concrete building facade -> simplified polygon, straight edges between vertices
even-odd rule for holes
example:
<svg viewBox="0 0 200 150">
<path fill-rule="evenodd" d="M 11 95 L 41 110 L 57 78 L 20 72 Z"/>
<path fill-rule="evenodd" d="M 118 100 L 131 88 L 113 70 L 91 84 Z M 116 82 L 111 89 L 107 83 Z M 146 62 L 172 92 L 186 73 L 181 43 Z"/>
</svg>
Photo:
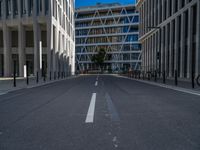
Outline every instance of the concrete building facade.
<svg viewBox="0 0 200 150">
<path fill-rule="evenodd" d="M 161 73 L 166 72 L 166 77 L 174 77 L 177 73 L 179 78 L 183 78 L 188 79 L 192 77 L 192 75 L 196 76 L 200 74 L 200 0 L 137 0 L 137 8 L 140 13 L 140 37 L 139 39 L 142 44 L 142 67 L 143 71 L 147 72 L 149 71 L 153 72 L 156 70 Z"/>
<path fill-rule="evenodd" d="M 74 0 L 0 0 L 0 76 L 8 77 L 13 75 L 13 67 L 16 63 L 16 72 L 17 76 L 23 77 L 26 71 L 30 74 L 35 75 L 38 73 L 39 75 L 44 74 L 48 76 L 53 76 L 57 77 L 63 73 L 73 73 L 75 66 L 75 39 L 74 16 Z"/>
<path fill-rule="evenodd" d="M 104 66 L 104 70 L 108 70 L 117 71 L 127 70 L 131 68 L 135 70 L 140 69 L 141 59 L 141 46 L 138 40 L 139 30 L 138 32 L 139 22 L 139 15 L 134 4 L 126 5 L 122 5 L 118 3 L 104 4 L 98 3 L 93 6 L 83 7 L 76 9 L 75 21 L 76 35 L 76 60 L 77 70 L 83 71 L 86 70 L 96 70 L 99 68 L 91 60 L 93 55 L 98 53 L 99 49 L 104 49 L 106 52 L 106 54 Z"/>
</svg>

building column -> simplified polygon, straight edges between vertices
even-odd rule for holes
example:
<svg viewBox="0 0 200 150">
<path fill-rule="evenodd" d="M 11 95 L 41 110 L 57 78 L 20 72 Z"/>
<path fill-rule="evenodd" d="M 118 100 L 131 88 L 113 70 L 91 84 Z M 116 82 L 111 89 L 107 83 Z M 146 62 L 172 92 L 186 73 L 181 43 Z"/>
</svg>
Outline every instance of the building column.
<svg viewBox="0 0 200 150">
<path fill-rule="evenodd" d="M 40 35 L 41 36 L 40 26 L 39 25 L 35 19 L 33 26 L 34 36 L 34 75 L 36 75 L 38 73 L 40 77 L 41 75 L 42 68 L 40 62 L 41 61 L 40 58 L 40 49 L 39 51 L 40 47 L 39 45 L 41 40 L 41 39 Z"/>
<path fill-rule="evenodd" d="M 174 70 L 177 70 L 178 73 L 178 50 L 179 46 L 178 35 L 179 34 L 178 31 L 179 26 L 177 25 L 179 25 L 178 18 L 177 16 L 175 19 L 175 31 L 174 29 L 175 35 L 175 46 L 174 44 L 175 48 L 174 51 L 175 49 L 174 56 L 175 59 L 174 60 Z"/>
<path fill-rule="evenodd" d="M 187 65 L 187 78 L 190 78 L 191 77 L 191 73 L 192 65 L 191 67 L 192 61 L 192 41 L 193 43 L 192 39 L 194 38 L 192 38 L 193 34 L 192 36 L 193 26 L 193 10 L 191 6 L 188 11 L 188 21 L 187 19 L 188 23 L 188 37 L 187 46 L 188 44 L 187 48 L 187 52 L 188 56 L 187 60 L 188 58 Z"/>
<path fill-rule="evenodd" d="M 172 62 L 173 56 L 172 58 L 173 53 L 172 55 L 173 45 L 173 34 L 174 32 L 173 27 L 173 23 L 171 20 L 170 25 L 170 38 L 169 51 L 169 77 L 172 77 L 173 73 L 172 72 L 172 67 L 173 69 L 172 65 L 174 64 L 172 64 L 173 60 Z"/>
<path fill-rule="evenodd" d="M 183 78 L 184 76 L 185 67 L 184 69 L 185 56 L 185 41 L 186 43 L 185 36 L 185 22 L 186 22 L 185 18 L 185 14 L 184 12 L 181 16 L 182 20 L 181 18 L 181 44 L 180 59 L 180 63 L 181 61 L 180 66 L 180 77 Z"/>
<path fill-rule="evenodd" d="M 25 31 L 24 26 L 20 23 L 18 26 L 18 45 L 19 61 L 19 75 L 20 77 L 24 77 L 24 66 L 26 63 L 25 47 Z"/>
<path fill-rule="evenodd" d="M 55 26 L 54 29 L 54 34 L 53 32 L 54 36 L 54 44 L 53 59 L 53 65 L 54 77 L 57 77 L 58 67 L 58 56 L 59 58 L 58 54 L 59 56 L 58 49 L 58 31 L 56 30 L 58 30 Z"/>
<path fill-rule="evenodd" d="M 169 70 L 168 65 L 169 61 L 168 63 L 169 56 L 168 54 L 169 48 L 169 43 L 168 45 L 169 42 L 168 41 L 169 37 L 168 39 L 169 33 L 168 35 L 169 31 L 169 28 L 168 23 L 165 27 L 165 48 L 164 46 L 165 54 L 165 69 L 167 77 L 169 73 L 168 69 Z"/>
<path fill-rule="evenodd" d="M 50 77 L 50 74 L 53 75 L 52 65 L 52 61 L 53 47 L 53 35 L 54 37 L 53 30 L 53 25 L 49 22 L 47 25 L 47 77 Z"/>
<path fill-rule="evenodd" d="M 164 58 L 165 57 L 164 54 L 165 49 L 164 45 L 165 47 L 164 41 L 165 43 L 164 39 L 164 35 L 165 37 L 164 32 L 164 27 L 162 27 L 161 30 L 161 52 L 160 50 L 161 54 L 161 59 L 160 57 L 161 61 L 161 71 L 162 73 L 165 69 L 164 68 L 165 64 L 163 63 L 165 63 Z"/>
<path fill-rule="evenodd" d="M 7 77 L 11 76 L 12 74 L 11 63 L 12 65 L 12 59 L 11 44 L 11 33 L 9 28 L 4 22 L 3 27 L 3 35 L 4 51 L 4 76 Z"/>
<path fill-rule="evenodd" d="M 160 74 L 161 71 L 161 64 L 162 66 L 161 61 L 161 37 L 162 39 L 161 34 L 161 29 L 159 29 L 158 34 L 158 52 L 159 56 L 157 57 L 159 57 L 158 62 L 158 70 Z"/>
<path fill-rule="evenodd" d="M 144 67 L 143 65 L 145 73 L 147 70 L 147 66 L 146 68 L 147 64 L 147 47 L 146 49 L 147 42 L 146 41 L 148 40 L 144 40 Z"/>
<path fill-rule="evenodd" d="M 45 15 L 45 0 L 42 0 L 42 15 Z"/>
<path fill-rule="evenodd" d="M 154 63 L 155 63 L 154 66 L 155 64 L 154 69 L 155 70 L 157 71 L 157 51 L 158 47 L 157 44 L 158 46 L 157 39 L 158 34 L 156 31 L 154 41 L 154 60 L 155 58 Z"/>
<path fill-rule="evenodd" d="M 197 32 L 196 41 L 197 39 L 196 44 L 197 42 L 196 47 L 197 45 L 196 52 L 197 52 L 196 55 L 196 74 L 197 76 L 200 75 L 200 1 L 198 1 L 197 4 Z"/>
<path fill-rule="evenodd" d="M 0 54 L 0 77 L 3 76 L 3 57 L 2 56 L 4 55 Z"/>
</svg>

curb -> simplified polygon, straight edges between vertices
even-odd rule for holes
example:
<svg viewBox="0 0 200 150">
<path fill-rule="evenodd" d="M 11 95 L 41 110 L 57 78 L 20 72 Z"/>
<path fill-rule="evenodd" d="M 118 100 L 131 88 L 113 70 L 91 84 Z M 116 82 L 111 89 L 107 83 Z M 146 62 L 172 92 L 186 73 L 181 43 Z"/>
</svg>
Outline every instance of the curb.
<svg viewBox="0 0 200 150">
<path fill-rule="evenodd" d="M 39 87 L 50 84 L 55 83 L 57 82 L 66 80 L 76 78 L 80 76 L 71 76 L 69 77 L 68 77 L 64 79 L 50 81 L 46 82 L 40 83 L 37 84 L 37 83 L 34 85 L 29 85 L 25 87 L 21 87 L 13 89 L 5 90 L 0 91 L 0 97 L 2 95 L 9 94 L 7 93 L 12 92 L 24 89 L 29 89 L 37 87 Z"/>
<path fill-rule="evenodd" d="M 148 81 L 140 80 L 132 78 L 122 76 L 118 75 L 117 75 L 118 77 L 127 79 L 143 83 L 152 85 L 160 87 L 169 89 L 181 92 L 190 94 L 198 96 L 200 96 L 200 92 L 198 92 L 198 91 L 185 88 L 173 86 L 172 85 L 168 85 L 160 83 L 156 83 Z"/>
</svg>

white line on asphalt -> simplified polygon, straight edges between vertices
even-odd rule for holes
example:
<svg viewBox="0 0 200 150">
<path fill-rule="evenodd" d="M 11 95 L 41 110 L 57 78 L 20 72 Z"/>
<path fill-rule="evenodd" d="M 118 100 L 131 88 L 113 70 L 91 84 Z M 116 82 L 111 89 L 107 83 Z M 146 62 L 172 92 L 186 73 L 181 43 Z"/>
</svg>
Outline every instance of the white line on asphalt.
<svg viewBox="0 0 200 150">
<path fill-rule="evenodd" d="M 96 81 L 95 84 L 95 86 L 98 86 L 98 81 Z"/>
<path fill-rule="evenodd" d="M 136 79 L 130 79 L 132 80 L 148 84 L 161 87 L 164 88 L 165 88 L 181 92 L 194 95 L 199 96 L 200 96 L 200 93 L 197 91 L 192 90 L 184 88 L 171 86 L 172 85 L 166 85 L 159 83 L 161 84 L 157 83 L 154 83 L 149 81 L 145 81 Z M 129 79 L 131 78 L 125 77 L 121 77 L 124 78 Z"/>
<path fill-rule="evenodd" d="M 4 93 L 0 93 L 0 96 L 3 95 L 7 94 L 9 92 L 2 92 Z"/>
<path fill-rule="evenodd" d="M 93 123 L 94 117 L 95 106 L 96 98 L 96 93 L 93 93 L 92 96 L 90 104 L 87 115 L 85 122 L 86 123 Z"/>
</svg>

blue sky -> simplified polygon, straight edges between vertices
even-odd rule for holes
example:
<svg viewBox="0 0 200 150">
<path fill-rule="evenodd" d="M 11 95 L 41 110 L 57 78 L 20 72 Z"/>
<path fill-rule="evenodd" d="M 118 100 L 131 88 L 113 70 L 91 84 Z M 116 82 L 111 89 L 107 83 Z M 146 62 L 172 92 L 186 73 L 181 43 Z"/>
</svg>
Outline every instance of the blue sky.
<svg viewBox="0 0 200 150">
<path fill-rule="evenodd" d="M 133 3 L 136 1 L 134 0 L 75 0 L 76 6 L 76 7 L 87 6 L 94 5 L 99 2 L 102 3 L 109 3 L 118 2 L 122 4 L 128 4 Z"/>
</svg>

